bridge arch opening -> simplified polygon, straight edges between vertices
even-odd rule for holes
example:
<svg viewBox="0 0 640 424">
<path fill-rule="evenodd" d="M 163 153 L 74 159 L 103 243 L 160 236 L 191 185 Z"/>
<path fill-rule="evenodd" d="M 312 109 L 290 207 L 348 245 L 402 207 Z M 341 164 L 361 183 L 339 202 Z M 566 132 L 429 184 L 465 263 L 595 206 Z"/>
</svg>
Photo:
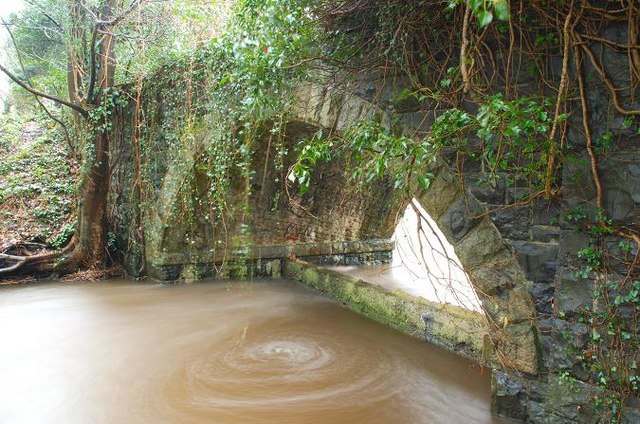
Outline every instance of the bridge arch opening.
<svg viewBox="0 0 640 424">
<path fill-rule="evenodd" d="M 394 231 L 395 248 L 393 252 L 393 260 L 390 273 L 395 281 L 401 282 L 403 288 L 408 292 L 434 302 L 459 306 L 469 310 L 484 313 L 481 304 L 468 275 L 454 249 L 436 223 L 417 199 L 413 198 L 407 206 Z"/>
</svg>

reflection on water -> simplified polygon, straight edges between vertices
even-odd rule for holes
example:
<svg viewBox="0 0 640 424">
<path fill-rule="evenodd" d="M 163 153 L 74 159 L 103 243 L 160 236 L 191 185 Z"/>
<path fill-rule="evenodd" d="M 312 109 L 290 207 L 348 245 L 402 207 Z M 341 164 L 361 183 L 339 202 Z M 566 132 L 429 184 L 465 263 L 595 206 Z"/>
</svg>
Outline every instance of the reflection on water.
<svg viewBox="0 0 640 424">
<path fill-rule="evenodd" d="M 222 423 L 499 423 L 489 412 L 489 380 L 472 363 L 367 320 L 334 303 L 287 282 L 216 283 L 193 286 L 165 286 L 114 282 L 2 288 L 0 292 L 0 382 L 0 423 Z"/>
</svg>

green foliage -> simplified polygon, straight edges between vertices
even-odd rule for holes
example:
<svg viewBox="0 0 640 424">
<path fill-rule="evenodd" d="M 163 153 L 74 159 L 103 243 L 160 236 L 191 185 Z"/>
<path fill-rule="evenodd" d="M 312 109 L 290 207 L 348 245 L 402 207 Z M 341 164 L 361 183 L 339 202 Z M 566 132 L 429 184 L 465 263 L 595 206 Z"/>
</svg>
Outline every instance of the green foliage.
<svg viewBox="0 0 640 424">
<path fill-rule="evenodd" d="M 481 160 L 488 165 L 490 175 L 496 175 L 500 172 L 506 172 L 515 179 L 522 179 L 528 181 L 530 186 L 537 186 L 544 180 L 548 155 L 552 142 L 546 138 L 552 119 L 547 109 L 551 106 L 550 102 L 523 97 L 513 100 L 504 100 L 501 94 L 497 94 L 487 98 L 485 103 L 480 107 L 475 119 L 478 127 L 476 134 L 482 141 Z"/>
<path fill-rule="evenodd" d="M 58 95 L 62 97 L 67 97 L 66 71 L 66 60 L 67 34 L 65 28 L 69 27 L 70 19 L 66 2 L 62 4 L 61 0 L 44 0 L 37 2 L 24 2 L 24 8 L 21 12 L 12 15 L 7 19 L 20 52 L 16 52 L 10 39 L 5 39 L 7 53 L 10 59 L 9 64 L 16 75 L 25 80 L 29 80 L 34 86 L 46 92 Z M 19 57 L 25 66 L 24 72 L 18 64 Z"/>
<path fill-rule="evenodd" d="M 26 114 L 20 115 L 0 115 L 0 137 L 3 147 L 0 151 L 0 219 L 5 224 L 0 230 L 0 240 L 26 239 L 43 242 L 52 247 L 59 247 L 67 241 L 74 228 L 73 222 L 76 188 L 74 172 L 69 158 L 66 144 L 52 128 L 47 126 L 47 119 L 39 114 Z"/>
<path fill-rule="evenodd" d="M 582 353 L 582 357 L 592 375 L 593 382 L 603 389 L 603 393 L 594 399 L 596 409 L 608 414 L 612 423 L 619 423 L 626 398 L 640 396 L 639 387 L 640 375 L 638 371 L 638 350 L 640 346 L 637 330 L 637 321 L 640 316 L 640 281 L 636 280 L 630 281 L 608 280 L 598 284 L 594 294 L 599 306 L 593 310 L 583 312 L 581 320 L 591 326 L 591 336 L 587 345 Z"/>
<path fill-rule="evenodd" d="M 445 110 L 435 120 L 428 135 L 420 140 L 412 139 L 404 135 L 397 135 L 377 121 L 357 122 L 332 139 L 324 139 L 321 132 L 311 139 L 305 140 L 298 149 L 298 162 L 294 165 L 290 180 L 299 184 L 302 193 L 307 190 L 311 176 L 311 169 L 320 160 L 327 161 L 333 158 L 347 158 L 352 170 L 352 177 L 367 182 L 387 174 L 393 179 L 395 188 L 410 187 L 413 182 L 424 188 L 428 188 L 432 176 L 430 170 L 439 151 L 453 148 L 457 153 L 467 154 L 487 165 L 490 178 L 496 178 L 500 174 L 508 174 L 512 180 L 524 180 L 535 186 L 542 184 L 547 166 L 546 160 L 551 144 L 545 137 L 549 129 L 551 118 L 547 110 L 549 103 L 527 98 L 506 101 L 498 94 L 486 98 L 475 115 L 456 108 Z"/>
<path fill-rule="evenodd" d="M 561 385 L 567 386 L 570 391 L 574 393 L 579 393 L 580 389 L 578 385 L 578 380 L 567 371 L 566 370 L 558 372 L 558 380 Z"/>
<path fill-rule="evenodd" d="M 601 251 L 592 246 L 579 250 L 577 254 L 579 258 L 586 262 L 586 266 L 582 268 L 576 272 L 576 276 L 580 278 L 588 278 L 593 271 L 601 270 L 602 265 L 602 255 Z"/>
<path fill-rule="evenodd" d="M 403 135 L 396 135 L 378 121 L 359 121 L 350 126 L 339 136 L 326 139 L 320 131 L 311 139 L 303 140 L 297 148 L 298 159 L 288 177 L 290 181 L 298 183 L 301 195 L 308 190 L 313 168 L 319 161 L 329 161 L 335 158 L 343 158 L 347 160 L 351 178 L 362 183 L 368 183 L 377 178 L 388 176 L 392 179 L 395 188 L 408 188 L 414 179 L 422 188 L 428 188 L 432 175 L 427 169 L 435 162 L 433 147 L 426 141 L 417 141 Z"/>
<path fill-rule="evenodd" d="M 466 3 L 476 17 L 481 28 L 493 22 L 494 16 L 499 20 L 504 21 L 508 20 L 510 15 L 509 6 L 509 0 L 449 0 L 449 7 L 453 8 L 460 4 Z"/>
<path fill-rule="evenodd" d="M 585 221 L 588 217 L 587 212 L 584 207 L 580 206 L 574 206 L 569 212 L 565 214 L 565 219 L 571 223 L 578 224 Z"/>
<path fill-rule="evenodd" d="M 314 40 L 316 28 L 313 24 L 309 2 L 302 0 L 246 0 L 240 4 L 227 30 L 210 44 L 211 55 L 203 57 L 208 63 L 222 70 L 218 78 L 217 92 L 220 96 L 215 98 L 228 112 L 230 99 L 235 103 L 230 110 L 236 114 L 235 118 L 245 120 L 265 119 L 281 111 L 286 103 L 288 90 L 297 84 L 304 75 L 302 68 L 294 66 L 296 62 L 314 54 Z"/>
<path fill-rule="evenodd" d="M 191 249 L 207 248 L 218 251 L 239 244 L 250 243 L 251 234 L 236 239 L 231 236 L 250 216 L 248 199 L 252 188 L 255 143 L 260 140 L 270 138 L 276 170 L 283 171 L 286 150 L 283 146 L 283 123 L 292 98 L 290 90 L 305 80 L 307 74 L 305 68 L 295 65 L 318 50 L 313 40 L 317 34 L 308 1 L 289 0 L 242 1 L 232 8 L 231 17 L 217 36 L 194 51 L 174 55 L 155 72 L 153 85 L 145 85 L 142 98 L 163 107 L 146 109 L 143 149 L 145 158 L 143 174 L 149 186 L 159 188 L 160 181 L 151 181 L 156 176 L 165 174 L 167 169 L 183 169 L 187 178 L 179 188 L 179 203 L 172 212 L 174 219 L 184 223 L 188 229 L 184 243 Z M 202 235 L 202 225 L 212 229 L 211 233 Z M 169 158 L 166 163 L 158 163 L 160 158 Z M 155 192 L 144 195 L 154 199 Z M 170 153 L 157 155 L 158 150 Z"/>
<path fill-rule="evenodd" d="M 75 223 L 67 223 L 62 226 L 50 243 L 51 246 L 57 249 L 64 248 L 71 239 L 75 232 L 76 227 Z"/>
<path fill-rule="evenodd" d="M 613 134 L 611 131 L 607 131 L 599 137 L 594 140 L 594 152 L 598 155 L 602 155 L 610 151 L 613 145 Z"/>
<path fill-rule="evenodd" d="M 118 87 L 107 87 L 102 94 L 101 100 L 98 106 L 89 110 L 88 115 L 88 119 L 91 129 L 94 134 L 107 133 L 111 131 L 113 126 L 112 114 L 113 116 L 117 107 L 121 108 L 128 105 L 129 99 L 125 91 Z"/>
</svg>

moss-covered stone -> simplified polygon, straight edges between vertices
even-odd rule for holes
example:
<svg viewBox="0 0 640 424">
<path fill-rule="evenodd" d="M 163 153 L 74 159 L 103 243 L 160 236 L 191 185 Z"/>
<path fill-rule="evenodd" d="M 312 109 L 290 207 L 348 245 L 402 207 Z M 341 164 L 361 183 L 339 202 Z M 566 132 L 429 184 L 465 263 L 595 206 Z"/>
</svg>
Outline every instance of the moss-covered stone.
<svg viewBox="0 0 640 424">
<path fill-rule="evenodd" d="M 486 322 L 480 314 L 454 306 L 433 303 L 421 298 L 415 298 L 401 291 L 389 291 L 383 288 L 340 273 L 316 267 L 301 261 L 286 261 L 284 275 L 333 298 L 355 311 L 375 320 L 419 339 L 430 342 L 479 362 L 483 361 L 483 342 L 487 329 Z"/>
</svg>

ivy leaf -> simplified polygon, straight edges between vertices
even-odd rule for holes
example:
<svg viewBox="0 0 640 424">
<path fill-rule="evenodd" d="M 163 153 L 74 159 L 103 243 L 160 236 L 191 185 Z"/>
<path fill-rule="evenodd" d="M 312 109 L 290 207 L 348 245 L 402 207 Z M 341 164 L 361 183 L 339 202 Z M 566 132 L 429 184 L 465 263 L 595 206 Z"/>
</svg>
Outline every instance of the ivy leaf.
<svg viewBox="0 0 640 424">
<path fill-rule="evenodd" d="M 477 12 L 478 21 L 481 28 L 486 26 L 492 22 L 493 20 L 493 13 L 489 10 L 482 10 Z"/>
<path fill-rule="evenodd" d="M 431 180 L 424 176 L 418 176 L 417 181 L 420 186 L 421 187 L 426 190 L 427 189 L 429 188 L 431 181 Z"/>
<path fill-rule="evenodd" d="M 496 17 L 500 20 L 505 21 L 509 20 L 510 11 L 509 10 L 509 2 L 506 0 L 494 0 L 494 6 Z"/>
<path fill-rule="evenodd" d="M 474 11 L 478 11 L 483 4 L 483 0 L 470 0 L 469 3 L 469 7 Z"/>
</svg>

